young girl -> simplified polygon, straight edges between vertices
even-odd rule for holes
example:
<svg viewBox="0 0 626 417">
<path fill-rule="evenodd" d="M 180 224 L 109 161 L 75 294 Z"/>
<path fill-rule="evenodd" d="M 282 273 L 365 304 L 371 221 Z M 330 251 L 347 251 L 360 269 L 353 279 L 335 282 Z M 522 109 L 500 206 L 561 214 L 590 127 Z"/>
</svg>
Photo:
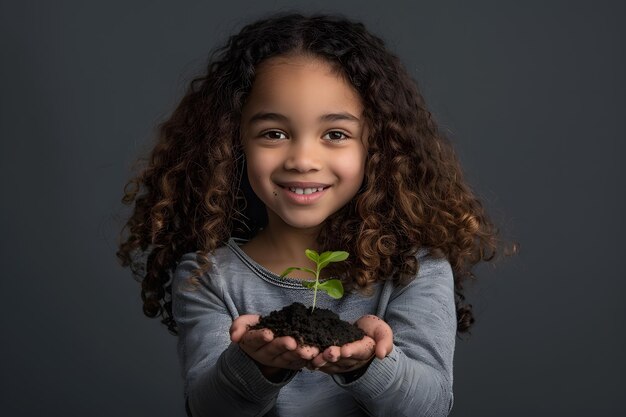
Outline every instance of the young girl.
<svg viewBox="0 0 626 417">
<path fill-rule="evenodd" d="M 206 74 L 193 80 L 178 108 L 161 127 L 159 139 L 144 170 L 127 185 L 124 202 L 135 206 L 127 227 L 131 233 L 121 245 L 117 257 L 141 279 L 144 311 L 148 317 L 159 317 L 179 339 L 179 354 L 184 378 L 187 413 L 193 416 L 447 416 L 453 404 L 453 356 L 456 332 L 466 332 L 473 321 L 471 306 L 463 304 L 462 285 L 476 263 L 491 260 L 499 249 L 496 231 L 467 185 L 450 143 L 439 131 L 416 86 L 396 56 L 387 51 L 382 40 L 368 32 L 363 25 L 337 16 L 280 14 L 246 26 L 211 57 Z M 334 310 L 343 319 L 357 324 L 367 334 L 362 340 L 324 350 L 300 345 L 291 337 L 275 337 L 270 330 L 248 330 L 261 316 L 298 300 L 310 304 L 311 293 L 300 284 L 305 274 L 282 279 L 277 275 L 290 266 L 310 266 L 304 249 L 349 251 L 349 260 L 329 266 L 327 275 L 341 278 L 347 293 L 340 301 L 319 295 L 318 306 Z"/>
</svg>

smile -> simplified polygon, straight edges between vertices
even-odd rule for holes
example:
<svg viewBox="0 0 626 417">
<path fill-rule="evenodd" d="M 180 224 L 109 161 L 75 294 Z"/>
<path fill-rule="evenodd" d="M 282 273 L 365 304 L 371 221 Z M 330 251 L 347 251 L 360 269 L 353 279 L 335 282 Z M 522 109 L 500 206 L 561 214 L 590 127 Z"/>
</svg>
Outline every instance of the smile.
<svg viewBox="0 0 626 417">
<path fill-rule="evenodd" d="M 311 188 L 304 188 L 290 187 L 288 188 L 291 192 L 302 195 L 307 195 L 323 191 L 325 187 Z"/>
<path fill-rule="evenodd" d="M 306 184 L 298 184 L 288 185 L 286 184 L 281 186 L 284 196 L 292 203 L 299 205 L 308 205 L 316 202 L 323 197 L 330 186 L 322 184 L 309 184 L 315 186 L 303 186 Z"/>
</svg>

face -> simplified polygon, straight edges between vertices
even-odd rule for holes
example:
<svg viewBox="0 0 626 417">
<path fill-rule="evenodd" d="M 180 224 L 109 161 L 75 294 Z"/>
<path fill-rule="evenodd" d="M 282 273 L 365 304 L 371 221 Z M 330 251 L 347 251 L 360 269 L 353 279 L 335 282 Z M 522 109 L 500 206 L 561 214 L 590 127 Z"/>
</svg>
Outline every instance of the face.
<svg viewBox="0 0 626 417">
<path fill-rule="evenodd" d="M 362 114 L 363 106 L 359 95 L 350 84 L 331 71 L 330 65 L 323 60 L 303 57 L 273 57 L 258 66 L 254 84 L 242 111 L 241 131 L 250 184 L 258 197 L 265 203 L 268 213 L 268 228 L 278 224 L 304 229 L 317 227 L 354 197 L 363 182 L 366 156 L 365 138 L 367 133 Z"/>
</svg>

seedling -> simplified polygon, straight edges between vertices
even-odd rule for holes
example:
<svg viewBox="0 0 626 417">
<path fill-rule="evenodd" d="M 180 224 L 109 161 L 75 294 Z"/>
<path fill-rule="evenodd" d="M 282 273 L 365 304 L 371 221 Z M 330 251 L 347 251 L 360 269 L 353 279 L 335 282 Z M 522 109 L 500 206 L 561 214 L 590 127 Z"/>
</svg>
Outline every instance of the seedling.
<svg viewBox="0 0 626 417">
<path fill-rule="evenodd" d="M 343 296 L 344 292 L 343 286 L 340 280 L 336 279 L 327 280 L 321 283 L 319 281 L 320 271 L 332 262 L 338 262 L 343 261 L 349 257 L 348 252 L 342 251 L 329 251 L 319 254 L 313 250 L 307 249 L 305 252 L 306 256 L 316 264 L 316 270 L 304 267 L 289 267 L 280 275 L 281 279 L 294 270 L 298 270 L 310 273 L 315 277 L 315 282 L 303 281 L 300 283 L 305 287 L 314 290 L 313 302 L 311 312 L 315 310 L 317 290 L 321 290 L 325 292 L 331 297 L 335 299 L 339 299 Z"/>
</svg>

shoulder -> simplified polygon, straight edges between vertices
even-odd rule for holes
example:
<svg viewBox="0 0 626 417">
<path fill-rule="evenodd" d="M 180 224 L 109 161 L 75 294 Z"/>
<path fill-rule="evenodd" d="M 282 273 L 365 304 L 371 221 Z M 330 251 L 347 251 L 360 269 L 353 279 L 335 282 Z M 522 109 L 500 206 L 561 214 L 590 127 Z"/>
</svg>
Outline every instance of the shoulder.
<svg viewBox="0 0 626 417">
<path fill-rule="evenodd" d="M 418 264 L 418 269 L 416 275 L 405 285 L 399 285 L 394 290 L 394 296 L 398 296 L 408 290 L 434 290 L 447 292 L 453 292 L 454 288 L 454 280 L 453 271 L 450 262 L 444 255 L 440 255 L 428 247 L 419 249 L 415 256 Z"/>
<path fill-rule="evenodd" d="M 207 284 L 210 280 L 215 284 L 223 274 L 222 271 L 233 264 L 233 252 L 227 245 L 223 245 L 214 250 L 212 253 L 202 254 L 198 251 L 185 253 L 180 259 L 175 268 L 173 276 L 174 284 L 188 281 L 190 277 L 195 277 L 195 281 Z M 204 272 L 201 271 L 201 263 L 203 258 L 209 263 Z"/>
<path fill-rule="evenodd" d="M 182 255 L 177 264 L 176 269 L 178 269 L 182 266 L 189 267 L 193 266 L 198 267 L 201 261 L 201 257 L 205 256 L 213 268 L 217 265 L 227 262 L 232 255 L 232 251 L 228 247 L 228 245 L 224 245 L 219 247 L 212 252 L 204 255 L 199 252 L 201 251 L 189 252 Z"/>
<path fill-rule="evenodd" d="M 451 265 L 447 257 L 434 251 L 430 248 L 420 248 L 416 254 L 416 258 L 418 263 L 418 269 L 417 278 L 424 275 L 435 274 L 441 275 L 452 278 L 453 273 Z"/>
</svg>

